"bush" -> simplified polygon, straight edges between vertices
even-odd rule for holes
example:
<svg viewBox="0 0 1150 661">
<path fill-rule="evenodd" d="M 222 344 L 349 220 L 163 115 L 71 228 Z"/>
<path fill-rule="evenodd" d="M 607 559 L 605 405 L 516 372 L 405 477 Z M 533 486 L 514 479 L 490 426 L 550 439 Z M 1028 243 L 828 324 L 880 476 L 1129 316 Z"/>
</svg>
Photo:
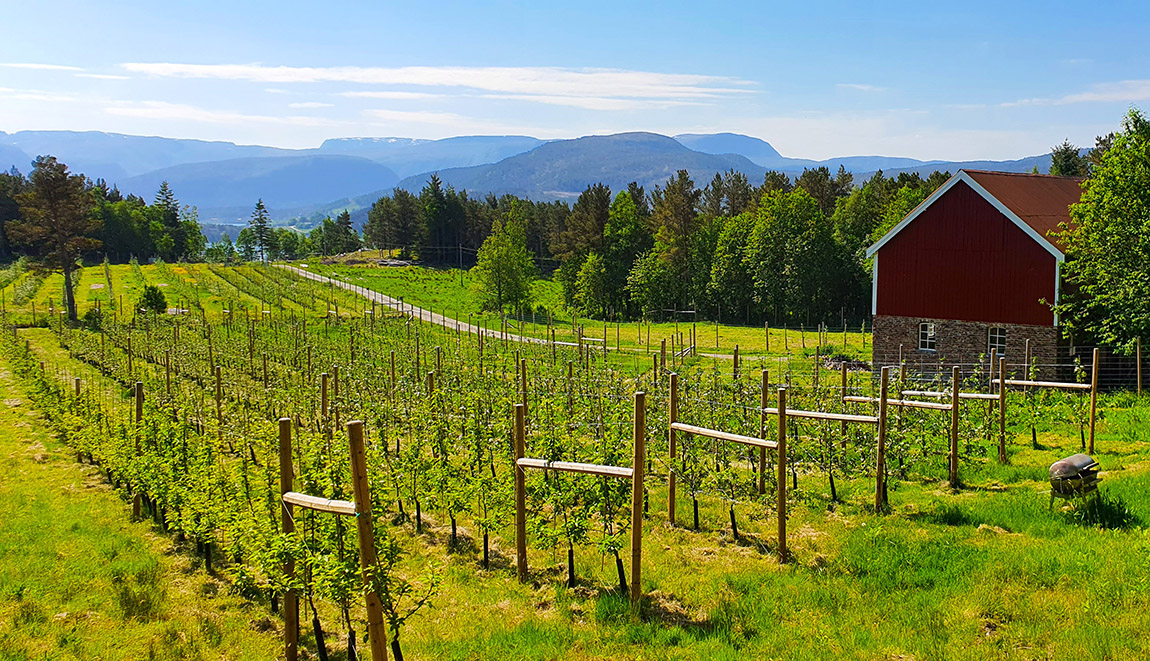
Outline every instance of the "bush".
<svg viewBox="0 0 1150 661">
<path fill-rule="evenodd" d="M 164 314 L 167 310 L 167 303 L 164 295 L 160 288 L 154 285 L 146 285 L 138 302 L 138 308 L 145 310 L 153 311 L 159 314 Z"/>
</svg>

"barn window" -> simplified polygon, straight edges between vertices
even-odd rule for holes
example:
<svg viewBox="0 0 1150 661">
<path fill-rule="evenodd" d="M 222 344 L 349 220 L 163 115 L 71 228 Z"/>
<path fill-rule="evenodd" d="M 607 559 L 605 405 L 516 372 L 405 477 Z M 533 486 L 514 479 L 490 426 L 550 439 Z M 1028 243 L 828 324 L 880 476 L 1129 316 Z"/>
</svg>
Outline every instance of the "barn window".
<svg viewBox="0 0 1150 661">
<path fill-rule="evenodd" d="M 991 327 L 988 332 L 988 353 L 995 349 L 998 356 L 1003 356 L 1006 352 L 1006 339 L 1007 335 L 1005 327 Z"/>
<path fill-rule="evenodd" d="M 919 324 L 919 349 L 933 351 L 936 349 L 936 331 L 934 323 L 925 322 Z"/>
</svg>

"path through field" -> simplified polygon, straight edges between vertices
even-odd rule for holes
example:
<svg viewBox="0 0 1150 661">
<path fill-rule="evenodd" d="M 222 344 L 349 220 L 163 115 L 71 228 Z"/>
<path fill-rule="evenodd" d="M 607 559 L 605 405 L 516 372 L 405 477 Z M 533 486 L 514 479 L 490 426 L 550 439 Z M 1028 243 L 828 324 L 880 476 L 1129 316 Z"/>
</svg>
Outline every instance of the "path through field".
<svg viewBox="0 0 1150 661">
<path fill-rule="evenodd" d="M 503 339 L 503 334 L 495 329 L 490 329 L 460 321 L 407 303 L 364 287 L 310 272 L 291 265 L 276 265 L 305 278 L 326 284 L 330 284 L 358 294 L 370 300 L 395 310 L 419 317 L 431 323 L 444 326 L 445 328 L 474 334 L 478 332 L 488 337 Z M 508 333 L 506 339 L 513 342 L 523 342 L 539 344 L 549 344 L 548 340 L 530 336 Z M 698 356 L 728 360 L 733 357 L 728 354 L 698 352 Z M 625 347 L 623 352 L 648 354 L 646 349 L 637 350 Z M 558 346 L 578 346 L 574 342 L 555 341 Z"/>
</svg>

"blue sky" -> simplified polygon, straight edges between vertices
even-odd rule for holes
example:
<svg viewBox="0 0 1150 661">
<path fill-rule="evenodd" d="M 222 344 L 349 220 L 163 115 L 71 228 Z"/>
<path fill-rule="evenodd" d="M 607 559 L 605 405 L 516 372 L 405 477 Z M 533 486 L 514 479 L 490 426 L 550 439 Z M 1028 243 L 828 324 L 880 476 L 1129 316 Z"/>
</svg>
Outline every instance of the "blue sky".
<svg viewBox="0 0 1150 661">
<path fill-rule="evenodd" d="M 243 2 L 13 2 L 0 5 L 0 130 L 69 129 L 222 140 L 289 147 L 312 147 L 329 137 L 390 136 L 433 138 L 470 134 L 527 134 L 549 139 L 644 129 L 662 133 L 734 131 L 764 138 L 785 155 L 812 158 L 866 154 L 945 159 L 1016 158 L 1044 152 L 1065 138 L 1082 145 L 1115 128 L 1130 105 L 1150 106 L 1150 4 L 1061 2 L 641 3 Z"/>
</svg>

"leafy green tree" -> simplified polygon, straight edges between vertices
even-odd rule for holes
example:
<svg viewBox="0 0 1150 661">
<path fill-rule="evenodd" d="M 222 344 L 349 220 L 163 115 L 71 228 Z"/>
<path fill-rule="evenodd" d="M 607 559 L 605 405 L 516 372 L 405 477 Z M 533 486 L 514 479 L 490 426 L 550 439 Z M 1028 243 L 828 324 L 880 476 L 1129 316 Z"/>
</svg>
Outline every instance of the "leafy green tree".
<svg viewBox="0 0 1150 661">
<path fill-rule="evenodd" d="M 252 240 L 261 261 L 266 261 L 271 243 L 272 232 L 270 226 L 270 218 L 266 207 L 260 197 L 249 221 L 248 226 L 252 233 Z"/>
<path fill-rule="evenodd" d="M 228 263 L 234 260 L 236 256 L 236 250 L 229 234 L 223 234 L 220 240 L 214 242 L 207 247 L 204 252 L 204 259 L 209 262 L 220 263 Z"/>
<path fill-rule="evenodd" d="M 12 255 L 12 249 L 8 236 L 7 228 L 8 224 L 19 218 L 19 209 L 18 196 L 26 190 L 29 185 L 27 179 L 14 168 L 8 172 L 0 172 L 0 259 L 9 259 Z"/>
<path fill-rule="evenodd" d="M 239 231 L 235 245 L 235 251 L 243 261 L 253 261 L 258 253 L 259 248 L 255 233 L 251 227 L 245 227 Z"/>
<path fill-rule="evenodd" d="M 596 318 L 605 316 L 609 303 L 607 270 L 604 259 L 597 253 L 593 252 L 584 260 L 576 278 L 575 289 L 575 302 L 586 314 Z"/>
<path fill-rule="evenodd" d="M 660 314 L 662 310 L 672 307 L 675 303 L 674 292 L 680 288 L 673 286 L 674 273 L 669 262 L 662 257 L 667 251 L 666 246 L 657 244 L 636 261 L 628 277 L 627 290 L 631 301 L 642 313 L 645 317 L 652 318 Z"/>
<path fill-rule="evenodd" d="M 1079 153 L 1079 148 L 1071 143 L 1067 139 L 1061 144 L 1055 146 L 1052 150 L 1052 159 L 1049 174 L 1059 176 L 1084 177 L 1089 174 L 1089 161 Z"/>
<path fill-rule="evenodd" d="M 100 248 L 100 241 L 94 236 L 100 227 L 100 219 L 92 212 L 95 206 L 93 195 L 84 175 L 71 174 L 66 165 L 51 156 L 40 156 L 34 163 L 34 168 L 30 176 L 28 189 L 18 195 L 21 218 L 8 223 L 7 230 L 15 245 L 24 246 L 36 259 L 36 267 L 46 271 L 63 273 L 65 301 L 69 319 L 73 322 L 78 320 L 75 301 L 73 275 L 82 254 Z"/>
<path fill-rule="evenodd" d="M 617 314 L 626 313 L 629 301 L 625 290 L 628 277 L 636 260 L 653 245 L 653 240 L 638 206 L 634 203 L 635 195 L 628 190 L 617 194 L 608 211 L 608 219 L 603 231 L 603 258 L 605 298 L 605 312 L 612 310 Z"/>
<path fill-rule="evenodd" d="M 695 186 L 686 170 L 680 170 L 662 188 L 656 187 L 652 197 L 654 202 L 652 220 L 656 228 L 656 242 L 664 248 L 660 257 L 666 260 L 674 277 L 671 301 L 678 303 L 686 303 L 688 284 L 691 280 L 690 261 L 693 235 L 699 224 L 698 209 L 702 194 Z"/>
<path fill-rule="evenodd" d="M 521 310 L 530 303 L 531 285 L 536 276 L 536 268 L 527 247 L 523 222 L 516 203 L 504 222 L 495 221 L 490 235 L 479 250 L 476 266 L 471 271 L 476 280 L 484 309 L 502 310 L 509 308 Z"/>
<path fill-rule="evenodd" d="M 143 310 L 152 311 L 158 314 L 164 314 L 167 310 L 167 302 L 164 293 L 157 285 L 145 285 L 137 303 L 137 307 Z"/>
<path fill-rule="evenodd" d="M 749 242 L 754 229 L 755 219 L 751 214 L 743 214 L 727 220 L 722 225 L 712 263 L 711 275 L 707 293 L 711 305 L 732 312 L 746 311 L 749 317 L 754 303 L 754 280 L 749 264 Z"/>
<path fill-rule="evenodd" d="M 336 217 L 333 230 L 334 234 L 332 241 L 335 252 L 339 254 L 353 252 L 359 249 L 361 245 L 360 237 L 357 231 L 355 230 L 350 217 L 350 213 L 345 209 Z"/>
<path fill-rule="evenodd" d="M 562 263 L 560 268 L 556 273 L 556 278 L 562 284 L 568 304 L 575 304 L 576 280 L 584 261 L 591 252 L 602 252 L 604 240 L 604 230 L 608 222 L 611 204 L 610 189 L 602 183 L 587 187 L 580 195 L 566 219 L 565 225 L 558 233 L 552 249 Z"/>
<path fill-rule="evenodd" d="M 1150 335 L 1150 227 L 1150 122 L 1140 110 L 1131 109 L 1090 178 L 1084 180 L 1081 201 L 1069 207 L 1073 226 L 1062 228 L 1061 235 L 1067 246 L 1067 260 L 1062 270 L 1066 283 L 1063 299 L 1057 307 L 1064 330 L 1073 334 L 1076 342 L 1092 341 L 1130 347 L 1136 339 Z"/>
</svg>

